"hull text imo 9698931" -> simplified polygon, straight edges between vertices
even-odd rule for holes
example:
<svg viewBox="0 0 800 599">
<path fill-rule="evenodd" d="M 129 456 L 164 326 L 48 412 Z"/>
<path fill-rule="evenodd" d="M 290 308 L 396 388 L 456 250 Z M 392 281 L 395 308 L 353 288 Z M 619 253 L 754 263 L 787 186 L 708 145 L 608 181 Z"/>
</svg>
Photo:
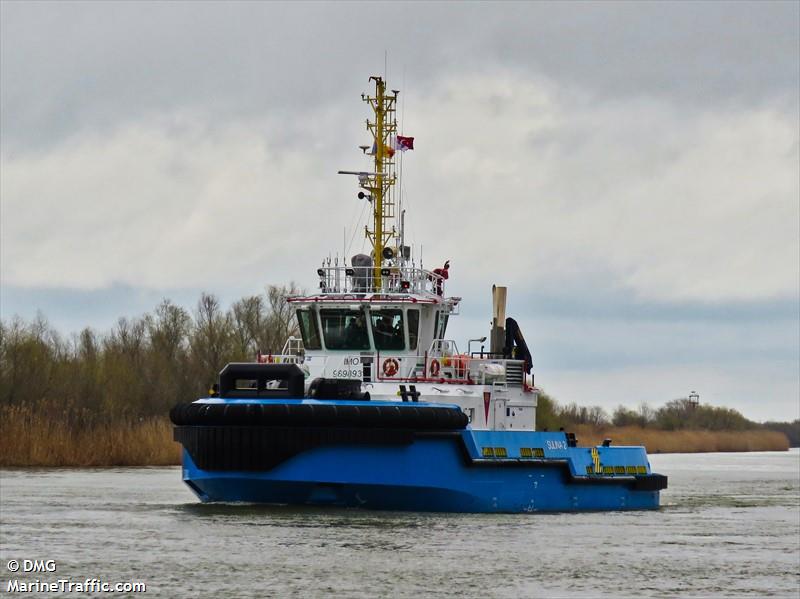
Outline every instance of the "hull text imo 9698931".
<svg viewBox="0 0 800 599">
<path fill-rule="evenodd" d="M 455 343 L 446 338 L 448 319 L 457 313 L 461 298 L 445 296 L 450 264 L 426 271 L 405 244 L 404 218 L 395 190 L 399 154 L 413 148 L 413 138 L 398 135 L 395 115 L 398 91 L 388 91 L 382 77 L 371 77 L 375 95 L 361 95 L 375 114 L 366 124 L 374 143 L 360 147 L 370 159 L 369 171 L 340 171 L 357 177 L 360 198 L 372 208 L 372 224 L 366 231 L 373 252 L 352 257 L 350 263 L 327 260 L 317 270 L 319 289 L 313 294 L 291 298 L 302 339 L 289 338 L 281 355 L 259 355 L 254 363 L 230 363 L 221 371 L 217 390 L 208 397 L 172 409 L 175 439 L 183 445 L 183 480 L 202 500 L 346 506 L 380 509 L 461 512 L 510 512 L 655 509 L 667 477 L 652 473 L 644 447 L 579 447 L 571 433 L 536 431 L 537 390 L 533 384 L 530 353 L 515 319 L 505 317 L 505 287 L 493 287 L 494 311 L 489 351 L 459 353 Z"/>
</svg>

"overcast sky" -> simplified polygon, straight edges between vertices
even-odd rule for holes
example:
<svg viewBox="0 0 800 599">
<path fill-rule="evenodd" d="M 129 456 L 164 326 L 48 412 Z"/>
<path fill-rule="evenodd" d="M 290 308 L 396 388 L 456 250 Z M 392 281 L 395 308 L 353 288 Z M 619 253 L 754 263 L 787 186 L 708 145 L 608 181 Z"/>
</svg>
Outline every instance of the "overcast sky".
<svg viewBox="0 0 800 599">
<path fill-rule="evenodd" d="M 800 8 L 799 2 L 524 3 L 66 3 L 1 2 L 0 47 L 0 311 L 4 320 L 41 311 L 63 332 L 110 328 L 119 316 L 142 315 L 166 296 L 192 310 L 201 290 L 215 293 L 227 304 L 274 282 L 316 286 L 315 270 L 323 254 L 341 252 L 343 233 L 350 239 L 361 210 L 352 179 L 335 175 L 340 168 L 360 168 L 368 107 L 359 101 L 371 75 L 383 73 L 386 52 L 389 87 L 401 89 L 403 130 L 415 138 L 415 150 L 405 156 L 404 180 L 411 236 L 431 268 L 451 259 L 450 292 L 465 299 L 450 331 L 459 344 L 488 333 L 491 283 L 509 285 L 509 308 L 532 347 L 537 384 L 561 401 L 605 406 L 663 403 L 697 390 L 703 402 L 734 407 L 756 420 L 800 417 Z M 357 235 L 349 254 L 362 250 L 363 240 Z"/>
</svg>

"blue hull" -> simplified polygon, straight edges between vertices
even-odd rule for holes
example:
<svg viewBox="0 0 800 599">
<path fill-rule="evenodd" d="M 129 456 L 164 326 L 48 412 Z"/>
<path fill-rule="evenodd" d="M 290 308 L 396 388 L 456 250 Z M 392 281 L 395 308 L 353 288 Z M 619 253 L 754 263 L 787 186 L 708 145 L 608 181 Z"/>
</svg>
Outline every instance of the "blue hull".
<svg viewBox="0 0 800 599">
<path fill-rule="evenodd" d="M 418 438 L 408 445 L 330 445 L 313 448 L 293 456 L 267 471 L 205 471 L 197 467 L 189 452 L 184 449 L 182 478 L 203 501 L 360 507 L 365 509 L 488 513 L 655 509 L 659 507 L 659 491 L 640 483 L 651 477 L 644 450 L 640 447 L 605 447 L 593 448 L 566 447 L 564 433 L 464 431 L 457 435 Z M 647 473 L 641 476 L 602 475 L 592 466 L 601 459 L 605 463 L 632 464 Z M 543 459 L 525 459 L 523 447 L 545 447 Z M 503 458 L 484 459 L 488 448 L 502 447 Z"/>
</svg>

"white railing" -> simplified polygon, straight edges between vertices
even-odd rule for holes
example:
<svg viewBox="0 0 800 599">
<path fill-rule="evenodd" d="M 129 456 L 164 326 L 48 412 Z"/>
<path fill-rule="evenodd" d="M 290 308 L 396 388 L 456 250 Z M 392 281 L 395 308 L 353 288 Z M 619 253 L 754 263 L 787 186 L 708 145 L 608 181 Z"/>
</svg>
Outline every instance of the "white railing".
<svg viewBox="0 0 800 599">
<path fill-rule="evenodd" d="M 293 355 L 300 356 L 304 355 L 304 348 L 302 339 L 292 336 L 290 336 L 287 340 L 281 352 L 282 355 Z"/>
<path fill-rule="evenodd" d="M 292 364 L 303 364 L 305 360 L 305 352 L 302 339 L 292 336 L 290 336 L 285 343 L 281 352 L 277 354 L 267 353 L 263 353 L 259 350 L 256 355 L 256 362 L 261 363 Z"/>
<path fill-rule="evenodd" d="M 372 381 L 396 381 L 401 382 L 410 381 L 466 384 L 515 386 L 527 387 L 524 371 L 524 361 L 500 358 L 478 358 L 459 353 L 454 342 L 449 340 L 435 340 L 427 352 L 422 356 L 377 353 L 372 377 Z"/>
<path fill-rule="evenodd" d="M 320 292 L 325 294 L 364 293 L 401 294 L 418 294 L 443 295 L 446 280 L 440 275 L 424 269 L 409 267 L 381 267 L 381 277 L 376 280 L 374 274 L 374 267 L 323 266 L 316 270 L 320 280 Z"/>
<path fill-rule="evenodd" d="M 388 381 L 407 382 L 428 382 L 529 387 L 524 371 L 524 361 L 501 358 L 475 357 L 459 353 L 455 341 L 436 339 L 423 355 L 395 354 L 378 352 L 370 357 L 372 364 L 369 379 L 374 382 Z M 293 364 L 302 365 L 305 361 L 304 351 L 301 338 L 289 337 L 280 354 L 257 354 L 257 363 Z M 328 369 L 329 356 L 325 355 L 317 376 L 330 376 Z"/>
<path fill-rule="evenodd" d="M 264 364 L 297 364 L 299 365 L 304 363 L 305 359 L 303 355 L 287 354 L 262 354 L 259 352 L 256 357 L 256 362 Z"/>
</svg>

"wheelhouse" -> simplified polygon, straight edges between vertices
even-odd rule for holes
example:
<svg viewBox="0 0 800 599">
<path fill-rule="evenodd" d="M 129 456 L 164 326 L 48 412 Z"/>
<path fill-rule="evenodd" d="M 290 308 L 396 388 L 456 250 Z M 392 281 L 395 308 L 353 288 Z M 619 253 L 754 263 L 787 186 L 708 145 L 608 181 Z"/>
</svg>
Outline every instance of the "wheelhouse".
<svg viewBox="0 0 800 599">
<path fill-rule="evenodd" d="M 415 304 L 407 305 L 399 304 L 315 304 L 311 303 L 297 308 L 296 315 L 305 351 L 342 352 L 410 352 L 420 354 L 426 350 L 434 340 L 443 339 L 446 332 L 449 313 L 447 305 Z M 425 330 L 434 332 L 430 339 L 426 338 Z"/>
</svg>

